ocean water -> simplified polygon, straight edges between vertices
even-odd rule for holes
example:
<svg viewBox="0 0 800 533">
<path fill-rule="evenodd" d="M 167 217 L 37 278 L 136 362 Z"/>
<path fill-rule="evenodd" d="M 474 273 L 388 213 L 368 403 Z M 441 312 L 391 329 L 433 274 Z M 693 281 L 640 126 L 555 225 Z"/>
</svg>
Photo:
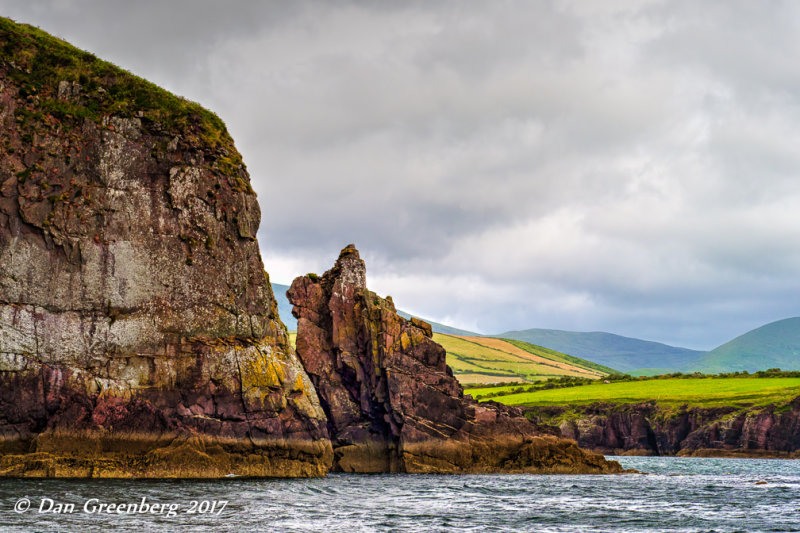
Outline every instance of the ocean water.
<svg viewBox="0 0 800 533">
<path fill-rule="evenodd" d="M 0 480 L 0 531 L 68 531 L 73 532 L 112 531 L 312 532 L 436 531 L 625 532 L 668 531 L 693 532 L 779 532 L 800 531 L 800 460 L 616 457 L 625 467 L 650 472 L 646 475 L 585 476 L 489 475 L 442 476 L 436 475 L 367 475 L 335 474 L 322 479 L 286 480 L 226 479 L 214 481 L 76 480 Z"/>
</svg>

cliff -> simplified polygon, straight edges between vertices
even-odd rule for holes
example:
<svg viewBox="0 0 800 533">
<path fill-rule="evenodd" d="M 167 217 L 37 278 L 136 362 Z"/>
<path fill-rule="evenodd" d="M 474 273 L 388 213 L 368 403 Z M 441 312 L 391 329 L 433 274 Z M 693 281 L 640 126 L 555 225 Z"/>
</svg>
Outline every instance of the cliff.
<svg viewBox="0 0 800 533">
<path fill-rule="evenodd" d="M 332 459 L 325 418 L 313 386 L 290 347 L 255 241 L 261 214 L 245 168 L 222 122 L 213 114 L 35 28 L 0 19 L 0 293 L 0 475 L 65 476 L 219 476 L 231 473 L 265 476 L 324 475 Z"/>
<path fill-rule="evenodd" d="M 661 406 L 654 402 L 641 404 L 595 404 L 584 406 L 556 406 L 525 408 L 529 417 L 563 437 L 576 440 L 581 447 L 601 453 L 647 455 L 778 457 L 800 457 L 800 396 L 787 405 L 744 408 L 730 407 L 675 407 Z"/>
<path fill-rule="evenodd" d="M 341 253 L 333 268 L 320 277 L 312 274 L 295 279 L 288 293 L 298 325 L 297 353 L 316 388 L 327 417 L 334 453 L 333 470 L 353 472 L 426 472 L 449 473 L 476 472 L 602 473 L 621 471 L 618 463 L 606 461 L 602 456 L 586 453 L 570 441 L 539 433 L 518 409 L 488 402 L 480 404 L 465 395 L 445 361 L 445 350 L 431 339 L 431 325 L 417 319 L 406 320 L 398 315 L 390 298 L 382 299 L 366 288 L 366 268 L 355 247 L 349 244 Z"/>
</svg>

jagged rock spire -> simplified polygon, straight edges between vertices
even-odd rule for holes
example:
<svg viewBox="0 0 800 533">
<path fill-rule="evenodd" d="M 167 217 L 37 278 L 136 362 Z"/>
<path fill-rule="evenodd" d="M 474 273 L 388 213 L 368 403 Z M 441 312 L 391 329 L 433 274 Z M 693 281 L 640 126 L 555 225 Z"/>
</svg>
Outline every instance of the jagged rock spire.
<svg viewBox="0 0 800 533">
<path fill-rule="evenodd" d="M 359 253 L 354 244 L 350 244 L 342 249 L 333 269 L 330 271 L 333 277 L 340 279 L 342 283 L 351 284 L 358 288 L 366 288 L 366 267 L 364 262 L 360 257 Z"/>
<path fill-rule="evenodd" d="M 410 321 L 398 316 L 391 300 L 382 298 L 366 289 L 365 267 L 354 245 L 347 245 L 332 268 L 322 276 L 310 275 L 295 279 L 286 295 L 294 305 L 293 313 L 298 319 L 297 353 L 319 394 L 320 402 L 328 418 L 328 427 L 334 450 L 334 470 L 361 472 L 554 472 L 595 473 L 619 471 L 620 465 L 579 449 L 574 442 L 538 435 L 535 426 L 517 409 L 491 403 L 480 404 L 466 397 L 446 363 L 446 351 L 433 340 L 430 325 L 418 319 Z"/>
</svg>

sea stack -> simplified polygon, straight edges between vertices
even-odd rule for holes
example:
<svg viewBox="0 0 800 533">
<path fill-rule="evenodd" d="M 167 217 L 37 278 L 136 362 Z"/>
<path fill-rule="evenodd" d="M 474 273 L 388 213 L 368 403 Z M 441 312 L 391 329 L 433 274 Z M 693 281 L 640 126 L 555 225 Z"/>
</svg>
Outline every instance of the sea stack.
<svg viewBox="0 0 800 533">
<path fill-rule="evenodd" d="M 333 470 L 351 472 L 477 473 L 610 473 L 622 471 L 619 464 L 582 450 L 572 441 L 540 434 L 518 409 L 491 402 L 479 403 L 464 395 L 461 387 L 446 364 L 444 349 L 432 340 L 431 325 L 417 319 L 407 320 L 398 315 L 391 299 L 380 297 L 367 289 L 365 265 L 354 245 L 343 248 L 333 268 L 321 276 L 309 275 L 295 279 L 287 295 L 294 306 L 293 313 L 298 319 L 297 353 L 315 386 L 328 419 L 328 427 L 334 450 Z"/>
<path fill-rule="evenodd" d="M 313 386 L 290 346 L 255 241 L 261 213 L 246 170 L 222 121 L 213 114 L 35 28 L 0 18 L 0 293 L 0 476 L 216 477 L 232 474 L 263 476 L 324 476 L 332 460 L 325 419 Z"/>
</svg>

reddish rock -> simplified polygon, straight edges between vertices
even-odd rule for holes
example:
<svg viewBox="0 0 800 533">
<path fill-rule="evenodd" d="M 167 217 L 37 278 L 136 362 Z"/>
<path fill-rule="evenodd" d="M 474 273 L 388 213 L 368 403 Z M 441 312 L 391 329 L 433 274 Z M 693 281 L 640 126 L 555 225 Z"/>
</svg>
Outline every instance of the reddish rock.
<svg viewBox="0 0 800 533">
<path fill-rule="evenodd" d="M 781 457 L 800 455 L 800 396 L 784 406 L 771 405 L 745 408 L 733 407 L 689 407 L 659 406 L 656 402 L 633 404 L 614 404 L 600 403 L 581 406 L 556 406 L 525 408 L 529 415 L 543 428 L 549 426 L 564 437 L 576 440 L 581 447 L 602 453 L 623 454 L 725 456 L 774 456 Z M 570 420 L 563 420 L 563 414 L 570 412 Z"/>
<path fill-rule="evenodd" d="M 312 385 L 290 346 L 255 241 L 261 213 L 241 158 L 220 119 L 198 105 L 179 98 L 38 30 L 0 18 L 0 257 L 0 462 L 0 475 L 95 475 L 140 476 L 177 475 L 221 476 L 230 472 L 269 476 L 324 475 L 331 455 L 324 416 Z M 174 442 L 206 455 L 213 449 L 214 462 L 168 462 L 173 453 L 154 453 Z M 29 462 L 24 454 L 51 454 Z"/>
<path fill-rule="evenodd" d="M 366 267 L 354 246 L 344 248 L 334 267 L 322 276 L 309 275 L 295 279 L 287 295 L 294 306 L 293 313 L 298 319 L 297 353 L 315 386 L 328 419 L 328 428 L 334 446 L 334 470 L 361 472 L 562 472 L 599 473 L 620 471 L 619 465 L 579 449 L 574 442 L 539 433 L 518 409 L 491 402 L 479 403 L 465 396 L 445 360 L 445 350 L 431 339 L 431 325 L 417 319 L 407 320 L 398 315 L 390 298 L 383 299 L 366 289 Z"/>
</svg>

